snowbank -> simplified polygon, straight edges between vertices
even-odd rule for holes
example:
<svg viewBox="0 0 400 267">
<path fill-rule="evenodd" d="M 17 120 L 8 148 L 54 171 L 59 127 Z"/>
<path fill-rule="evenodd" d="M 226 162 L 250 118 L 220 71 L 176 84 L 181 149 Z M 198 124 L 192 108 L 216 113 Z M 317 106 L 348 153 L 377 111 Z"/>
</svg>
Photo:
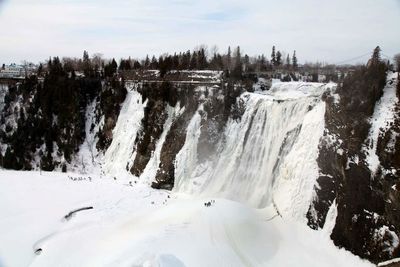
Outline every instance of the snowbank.
<svg viewBox="0 0 400 267">
<path fill-rule="evenodd" d="M 173 266 L 372 266 L 347 252 L 336 248 L 322 232 L 313 231 L 306 226 L 291 222 L 283 221 L 272 209 L 256 210 L 239 203 L 218 198 L 210 207 L 204 207 L 204 202 L 211 199 L 196 199 L 183 194 L 171 195 L 167 192 L 154 190 L 144 185 L 136 185 L 121 184 L 113 180 L 94 177 L 78 177 L 72 174 L 1 171 L 0 176 L 0 261 L 3 266 Z M 78 212 L 67 222 L 63 217 L 71 211 L 86 206 L 93 206 L 93 209 Z M 33 252 L 39 248 L 43 249 L 39 255 Z"/>
</svg>

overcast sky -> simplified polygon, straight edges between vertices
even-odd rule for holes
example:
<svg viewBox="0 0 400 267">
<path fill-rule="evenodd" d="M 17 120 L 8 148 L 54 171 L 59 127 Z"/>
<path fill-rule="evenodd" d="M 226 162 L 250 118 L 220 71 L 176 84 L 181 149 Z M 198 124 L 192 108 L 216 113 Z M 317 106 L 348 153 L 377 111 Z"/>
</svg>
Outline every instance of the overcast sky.
<svg viewBox="0 0 400 267">
<path fill-rule="evenodd" d="M 221 53 L 226 51 L 228 45 L 235 46 L 240 45 L 243 51 L 250 55 L 264 53 L 270 58 L 272 44 L 276 45 L 278 50 L 289 52 L 297 50 L 299 61 L 321 61 L 336 63 L 360 56 L 372 50 L 376 45 L 380 45 L 385 55 L 390 56 L 400 51 L 400 0 L 269 0 L 197 0 L 110 0 L 0 0 L 0 63 L 19 62 L 24 59 L 36 62 L 44 60 L 51 56 L 82 56 L 83 50 L 88 50 L 90 54 L 98 52 L 109 58 L 136 57 L 192 49 L 200 44 L 217 45 Z M 354 61 L 361 61 L 367 58 L 363 57 Z"/>
</svg>

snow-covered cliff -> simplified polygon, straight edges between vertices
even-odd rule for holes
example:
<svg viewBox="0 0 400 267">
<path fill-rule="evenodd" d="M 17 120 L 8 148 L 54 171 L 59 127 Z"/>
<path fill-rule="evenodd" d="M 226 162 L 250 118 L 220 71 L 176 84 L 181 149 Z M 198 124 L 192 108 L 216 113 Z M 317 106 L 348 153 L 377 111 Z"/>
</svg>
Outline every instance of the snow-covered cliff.
<svg viewBox="0 0 400 267">
<path fill-rule="evenodd" d="M 213 84 L 185 84 L 170 82 L 127 82 L 123 90 L 120 82 L 96 84 L 96 94 L 81 92 L 86 100 L 75 107 L 80 117 L 73 117 L 72 131 L 60 123 L 60 116 L 53 115 L 53 133 L 62 133 L 62 141 L 50 134 L 45 141 L 30 130 L 25 141 L 15 142 L 24 137 L 24 129 L 43 126 L 43 103 L 31 100 L 40 98 L 41 87 L 32 89 L 27 95 L 22 88 L 3 105 L 1 119 L 8 123 L 3 124 L 1 159 L 2 166 L 21 169 L 40 169 L 43 158 L 47 157 L 47 166 L 63 171 L 97 175 L 126 183 L 171 190 L 175 193 L 189 195 L 195 198 L 222 198 L 241 202 L 256 208 L 274 208 L 285 220 L 293 220 L 316 229 L 324 229 L 338 245 L 344 247 L 361 256 L 376 261 L 388 259 L 398 255 L 399 215 L 394 212 L 398 207 L 399 193 L 398 174 L 399 122 L 397 73 L 389 73 L 384 90 L 380 84 L 371 85 L 371 92 L 345 90 L 335 84 L 304 83 L 300 82 L 274 83 L 269 91 L 245 92 L 241 84 L 223 80 L 219 73 L 214 73 Z M 40 111 L 33 122 L 29 119 L 28 107 L 19 108 L 29 102 L 29 107 Z M 21 152 L 21 143 L 28 142 L 34 152 Z M 357 232 L 345 228 L 351 225 L 357 226 Z M 1 86 L 0 93 L 9 89 Z M 19 164 L 12 166 L 14 157 Z M 361 235 L 366 241 L 357 242 Z M 22 113 L 25 120 L 19 122 Z M 364 203 L 369 199 L 375 200 L 370 203 Z M 53 143 L 52 151 L 47 149 Z"/>
</svg>

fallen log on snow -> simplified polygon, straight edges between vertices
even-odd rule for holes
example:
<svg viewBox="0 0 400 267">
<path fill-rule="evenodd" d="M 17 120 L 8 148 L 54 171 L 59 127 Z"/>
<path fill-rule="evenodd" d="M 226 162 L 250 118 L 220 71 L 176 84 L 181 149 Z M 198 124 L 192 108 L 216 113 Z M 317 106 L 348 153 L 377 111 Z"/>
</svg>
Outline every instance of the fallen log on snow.
<svg viewBox="0 0 400 267">
<path fill-rule="evenodd" d="M 84 207 L 74 210 L 70 212 L 66 215 L 65 214 L 64 219 L 68 220 L 72 218 L 71 217 L 76 213 L 84 210 L 89 210 L 94 208 L 91 206 L 87 206 L 89 207 Z"/>
</svg>

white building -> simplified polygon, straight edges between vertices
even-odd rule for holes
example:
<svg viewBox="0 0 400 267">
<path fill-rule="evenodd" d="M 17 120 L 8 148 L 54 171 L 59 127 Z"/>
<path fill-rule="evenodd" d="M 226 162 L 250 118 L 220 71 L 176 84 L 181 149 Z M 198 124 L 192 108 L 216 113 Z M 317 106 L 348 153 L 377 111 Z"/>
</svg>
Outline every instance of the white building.
<svg viewBox="0 0 400 267">
<path fill-rule="evenodd" d="M 0 77 L 5 78 L 9 78 L 24 77 L 25 75 L 25 69 L 23 66 L 17 65 L 14 63 L 0 69 Z"/>
</svg>

